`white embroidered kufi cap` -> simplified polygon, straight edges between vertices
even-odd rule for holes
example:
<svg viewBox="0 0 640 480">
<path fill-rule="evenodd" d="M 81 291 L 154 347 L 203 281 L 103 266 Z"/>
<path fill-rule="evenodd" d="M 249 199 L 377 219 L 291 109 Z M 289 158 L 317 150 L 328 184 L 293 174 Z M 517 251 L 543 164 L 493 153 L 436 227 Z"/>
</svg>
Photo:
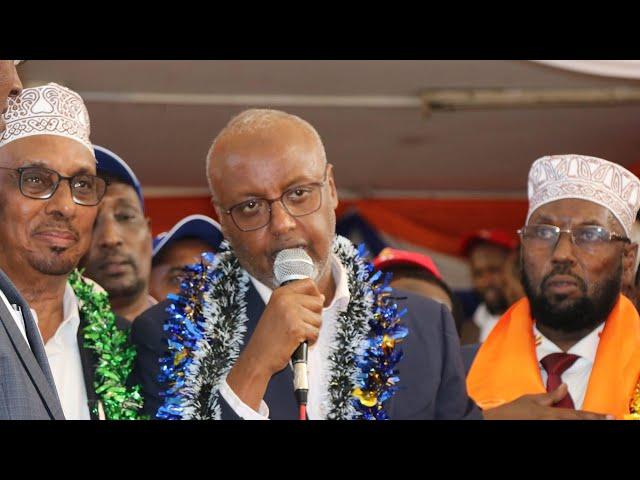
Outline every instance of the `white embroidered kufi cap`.
<svg viewBox="0 0 640 480">
<path fill-rule="evenodd" d="M 24 89 L 20 95 L 8 100 L 8 108 L 4 116 L 6 128 L 0 137 L 0 147 L 19 139 L 37 135 L 54 135 L 66 137 L 78 141 L 83 145 L 93 154 L 93 147 L 89 138 L 90 132 L 90 122 L 87 110 L 82 99 L 78 94 L 67 88 L 53 83 L 42 86 Z"/>
</svg>

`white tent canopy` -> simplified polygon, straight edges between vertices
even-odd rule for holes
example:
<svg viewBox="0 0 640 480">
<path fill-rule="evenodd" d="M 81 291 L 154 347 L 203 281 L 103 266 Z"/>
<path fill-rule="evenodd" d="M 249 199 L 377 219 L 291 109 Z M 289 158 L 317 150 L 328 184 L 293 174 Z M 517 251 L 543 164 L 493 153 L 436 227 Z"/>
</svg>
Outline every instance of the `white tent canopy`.
<svg viewBox="0 0 640 480">
<path fill-rule="evenodd" d="M 629 79 L 640 79 L 640 60 L 537 60 L 536 62 L 561 69 L 577 72 L 601 76 Z"/>
</svg>

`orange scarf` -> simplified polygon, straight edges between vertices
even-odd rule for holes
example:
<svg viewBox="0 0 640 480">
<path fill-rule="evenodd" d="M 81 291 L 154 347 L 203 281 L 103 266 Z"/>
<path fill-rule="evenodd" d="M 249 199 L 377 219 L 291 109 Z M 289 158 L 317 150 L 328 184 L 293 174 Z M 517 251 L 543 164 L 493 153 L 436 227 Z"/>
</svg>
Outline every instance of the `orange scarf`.
<svg viewBox="0 0 640 480">
<path fill-rule="evenodd" d="M 533 320 L 530 314 L 529 301 L 525 298 L 514 304 L 501 318 L 478 352 L 467 378 L 467 387 L 470 395 L 481 408 L 492 408 L 511 401 L 525 394 L 546 393 L 546 387 L 542 382 L 533 333 Z M 640 318 L 633 304 L 625 296 L 621 295 L 606 321 L 605 326 L 601 334 L 582 409 L 603 414 L 613 414 L 620 420 L 629 413 L 630 402 L 640 375 Z"/>
</svg>

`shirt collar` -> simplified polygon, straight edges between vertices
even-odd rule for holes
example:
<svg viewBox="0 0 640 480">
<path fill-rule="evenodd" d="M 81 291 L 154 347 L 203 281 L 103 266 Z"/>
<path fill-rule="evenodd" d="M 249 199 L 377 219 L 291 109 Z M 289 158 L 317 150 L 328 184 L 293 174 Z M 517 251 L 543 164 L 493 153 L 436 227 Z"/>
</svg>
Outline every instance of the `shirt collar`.
<svg viewBox="0 0 640 480">
<path fill-rule="evenodd" d="M 348 280 L 346 271 L 344 267 L 336 256 L 333 253 L 330 258 L 332 275 L 336 286 L 334 297 L 329 306 L 324 309 L 325 310 L 338 308 L 340 310 L 346 309 L 350 300 L 350 293 L 348 287 Z M 264 303 L 268 303 L 273 292 L 274 291 L 249 274 L 250 279 Z"/>
<path fill-rule="evenodd" d="M 569 349 L 567 353 L 576 355 L 594 364 L 596 355 L 601 333 L 604 328 L 605 322 L 593 330 L 586 336 Z M 547 338 L 538 330 L 536 325 L 534 325 L 534 336 L 536 340 L 536 353 L 539 360 L 552 353 L 560 353 L 564 352 L 560 348 Z"/>
</svg>

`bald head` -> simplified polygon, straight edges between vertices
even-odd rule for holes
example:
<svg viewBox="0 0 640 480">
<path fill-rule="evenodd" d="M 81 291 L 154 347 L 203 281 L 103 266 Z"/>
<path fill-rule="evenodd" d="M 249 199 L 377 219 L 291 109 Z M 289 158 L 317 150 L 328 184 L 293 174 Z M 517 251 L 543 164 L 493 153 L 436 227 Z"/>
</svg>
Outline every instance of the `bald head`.
<svg viewBox="0 0 640 480">
<path fill-rule="evenodd" d="M 214 140 L 207 155 L 206 164 L 206 171 L 210 189 L 216 201 L 217 184 L 224 176 L 224 166 L 232 167 L 240 155 L 250 150 L 269 148 L 282 150 L 285 144 L 289 154 L 295 155 L 297 149 L 313 150 L 317 159 L 323 167 L 326 162 L 326 155 L 322 141 L 316 129 L 302 118 L 282 111 L 269 109 L 248 109 L 233 117 Z"/>
<path fill-rule="evenodd" d="M 338 201 L 331 165 L 327 164 L 326 154 L 319 135 L 309 123 L 296 116 L 278 110 L 246 110 L 233 118 L 215 139 L 207 157 L 207 174 L 214 204 L 224 236 L 233 248 L 240 263 L 248 272 L 263 283 L 273 288 L 273 260 L 279 251 L 289 248 L 305 248 L 317 267 L 320 283 L 330 281 L 330 269 L 326 268 L 335 231 L 335 211 Z M 257 217 L 265 224 L 256 228 L 241 226 L 236 222 L 239 212 Z M 297 205 L 312 201 L 311 211 L 300 215 L 291 214 L 284 204 Z"/>
</svg>

